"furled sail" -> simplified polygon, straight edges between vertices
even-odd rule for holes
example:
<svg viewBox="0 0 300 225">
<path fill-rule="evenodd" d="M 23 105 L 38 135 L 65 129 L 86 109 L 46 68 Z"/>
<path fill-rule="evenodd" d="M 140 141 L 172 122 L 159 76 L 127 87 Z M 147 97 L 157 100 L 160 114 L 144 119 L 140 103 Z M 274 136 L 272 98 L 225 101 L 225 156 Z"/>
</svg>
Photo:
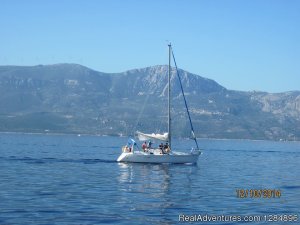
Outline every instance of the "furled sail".
<svg viewBox="0 0 300 225">
<path fill-rule="evenodd" d="M 151 133 L 153 134 L 146 134 L 138 131 L 136 132 L 138 137 L 138 138 L 140 141 L 144 141 L 152 139 L 155 139 L 163 141 L 168 141 L 169 136 L 168 133 L 160 134 Z"/>
</svg>

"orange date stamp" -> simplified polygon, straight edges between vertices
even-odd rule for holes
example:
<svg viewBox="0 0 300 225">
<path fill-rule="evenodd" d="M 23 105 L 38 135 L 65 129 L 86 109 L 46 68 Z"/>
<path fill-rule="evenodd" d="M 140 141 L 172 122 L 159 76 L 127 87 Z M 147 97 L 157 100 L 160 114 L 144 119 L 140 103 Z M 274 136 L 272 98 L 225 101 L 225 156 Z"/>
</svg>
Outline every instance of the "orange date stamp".
<svg viewBox="0 0 300 225">
<path fill-rule="evenodd" d="M 237 198 L 266 198 L 264 199 L 273 198 L 280 198 L 281 196 L 281 190 L 277 189 L 236 189 L 236 194 Z"/>
</svg>

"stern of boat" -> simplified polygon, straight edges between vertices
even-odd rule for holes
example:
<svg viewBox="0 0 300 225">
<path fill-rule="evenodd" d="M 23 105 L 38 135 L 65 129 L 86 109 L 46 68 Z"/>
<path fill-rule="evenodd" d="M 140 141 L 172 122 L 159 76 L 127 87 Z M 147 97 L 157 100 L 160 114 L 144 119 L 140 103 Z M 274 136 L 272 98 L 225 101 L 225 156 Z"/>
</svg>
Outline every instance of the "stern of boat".
<svg viewBox="0 0 300 225">
<path fill-rule="evenodd" d="M 190 153 L 193 155 L 200 155 L 203 153 L 198 149 L 192 149 Z"/>
</svg>

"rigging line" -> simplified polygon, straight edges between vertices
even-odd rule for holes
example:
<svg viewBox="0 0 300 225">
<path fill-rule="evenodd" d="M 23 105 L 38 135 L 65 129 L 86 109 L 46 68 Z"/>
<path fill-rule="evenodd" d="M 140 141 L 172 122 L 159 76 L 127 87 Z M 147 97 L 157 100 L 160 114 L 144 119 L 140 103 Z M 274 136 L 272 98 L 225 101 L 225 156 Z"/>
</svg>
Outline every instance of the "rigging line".
<svg viewBox="0 0 300 225">
<path fill-rule="evenodd" d="M 195 135 L 193 126 L 190 115 L 186 100 L 185 95 L 183 89 L 181 78 L 179 74 L 179 72 L 177 66 L 177 65 L 173 51 L 173 49 L 171 49 L 172 55 L 174 62 L 176 70 L 177 77 L 178 77 L 182 93 L 185 105 L 189 120 L 192 132 L 192 135 L 197 147 L 197 151 L 199 148 L 198 143 Z"/>
<path fill-rule="evenodd" d="M 149 92 L 148 90 L 147 95 L 145 99 L 138 115 L 135 125 L 133 130 L 136 131 L 136 130 L 138 126 L 142 116 L 145 110 L 145 108 L 148 102 L 149 96 L 150 98 L 150 90 Z M 135 135 L 134 133 L 133 136 Z"/>
<path fill-rule="evenodd" d="M 138 129 L 142 127 L 139 127 L 139 124 L 141 120 L 142 115 L 143 115 L 147 105 L 148 105 L 149 99 L 152 92 L 154 93 L 158 90 L 158 86 L 155 86 L 154 88 L 151 86 L 147 89 L 146 96 L 143 102 L 142 108 L 141 106 L 139 112 L 139 113 L 137 117 L 136 122 L 133 128 L 134 132 L 133 137 L 135 136 L 135 133 L 137 130 Z M 160 131 L 162 127 L 159 127 L 159 131 Z M 162 125 L 161 122 L 160 125 Z"/>
</svg>

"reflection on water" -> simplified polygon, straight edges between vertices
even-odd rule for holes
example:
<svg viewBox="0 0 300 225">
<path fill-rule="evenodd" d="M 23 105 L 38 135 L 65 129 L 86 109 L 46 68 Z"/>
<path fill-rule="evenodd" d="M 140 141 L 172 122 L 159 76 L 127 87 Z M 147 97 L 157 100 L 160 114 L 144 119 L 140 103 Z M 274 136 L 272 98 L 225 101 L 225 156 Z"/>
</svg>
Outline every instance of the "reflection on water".
<svg viewBox="0 0 300 225">
<path fill-rule="evenodd" d="M 119 182 L 126 185 L 120 185 L 127 188 L 123 191 L 132 191 L 133 186 L 138 188 L 134 191 L 142 192 L 149 191 L 154 191 L 156 197 L 161 197 L 161 194 L 168 192 L 170 184 L 169 165 L 163 164 L 136 164 L 118 163 L 120 169 Z M 139 184 L 141 185 L 135 185 L 142 177 L 144 181 Z"/>
<path fill-rule="evenodd" d="M 192 190 L 193 185 L 196 186 L 194 177 L 197 177 L 199 170 L 198 165 L 182 165 L 160 164 L 145 164 L 133 163 L 129 164 L 123 163 L 118 163 L 119 168 L 118 185 L 118 190 L 121 194 L 122 203 L 128 206 L 130 210 L 135 212 L 140 211 L 144 211 L 147 215 L 157 217 L 165 216 L 171 213 L 173 218 L 177 218 L 178 210 L 182 209 L 184 205 L 192 205 L 192 201 L 196 197 Z"/>
</svg>

